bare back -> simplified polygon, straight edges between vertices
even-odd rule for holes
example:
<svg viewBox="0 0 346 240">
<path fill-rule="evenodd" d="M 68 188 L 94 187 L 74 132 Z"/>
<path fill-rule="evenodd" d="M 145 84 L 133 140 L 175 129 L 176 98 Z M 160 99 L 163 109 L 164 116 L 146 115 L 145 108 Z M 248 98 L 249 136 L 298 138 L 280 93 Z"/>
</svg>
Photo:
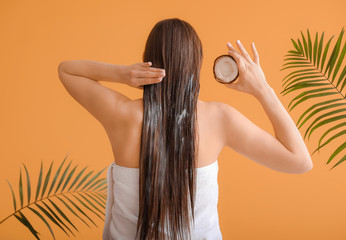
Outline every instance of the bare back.
<svg viewBox="0 0 346 240">
<path fill-rule="evenodd" d="M 139 168 L 139 161 L 141 138 L 143 115 L 143 99 L 142 98 L 130 101 L 123 104 L 120 111 L 122 116 L 121 122 L 111 128 L 105 129 L 110 140 L 114 156 L 115 162 L 118 165 L 131 168 Z M 203 167 L 212 164 L 218 157 L 224 146 L 224 142 L 221 136 L 222 129 L 221 128 L 218 117 L 218 109 L 213 102 L 205 102 L 198 99 L 197 112 L 197 117 L 199 136 L 199 146 L 198 159 L 196 167 Z"/>
</svg>

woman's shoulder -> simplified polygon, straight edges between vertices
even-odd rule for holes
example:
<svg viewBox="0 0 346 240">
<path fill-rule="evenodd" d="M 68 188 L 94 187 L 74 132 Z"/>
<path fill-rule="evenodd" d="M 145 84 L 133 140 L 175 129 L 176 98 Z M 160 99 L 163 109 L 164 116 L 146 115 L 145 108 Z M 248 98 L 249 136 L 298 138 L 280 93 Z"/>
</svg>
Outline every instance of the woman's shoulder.
<svg viewBox="0 0 346 240">
<path fill-rule="evenodd" d="M 219 132 L 220 134 L 224 134 L 226 128 L 229 128 L 236 127 L 235 122 L 239 121 L 239 119 L 244 116 L 234 107 L 228 104 L 223 102 L 213 101 L 208 101 L 210 102 L 205 102 L 204 111 L 205 114 L 203 114 L 208 120 L 208 122 L 210 122 L 209 126 L 214 125 L 214 129 L 212 130 Z"/>
<path fill-rule="evenodd" d="M 139 122 L 142 120 L 143 114 L 143 107 L 142 98 L 141 98 L 139 99 L 138 99 L 127 101 L 118 106 L 118 111 L 117 109 L 118 116 L 117 116 L 119 120 L 118 119 L 117 125 L 122 125 L 120 126 L 126 125 L 130 125 L 133 123 Z"/>
<path fill-rule="evenodd" d="M 212 112 L 214 114 L 219 114 L 221 115 L 228 111 L 232 111 L 233 107 L 228 104 L 223 102 L 213 101 L 207 101 L 209 102 L 205 102 L 202 104 L 206 106 L 204 107 L 208 109 L 208 112 Z"/>
</svg>

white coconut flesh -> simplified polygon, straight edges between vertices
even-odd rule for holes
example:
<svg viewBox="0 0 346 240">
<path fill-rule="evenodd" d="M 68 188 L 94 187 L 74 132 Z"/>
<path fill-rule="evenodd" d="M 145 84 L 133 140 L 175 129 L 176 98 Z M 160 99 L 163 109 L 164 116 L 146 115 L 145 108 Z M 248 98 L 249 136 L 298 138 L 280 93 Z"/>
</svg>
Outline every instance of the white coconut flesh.
<svg viewBox="0 0 346 240">
<path fill-rule="evenodd" d="M 215 64 L 215 68 L 214 70 L 217 78 L 225 82 L 230 82 L 234 80 L 237 76 L 238 74 L 238 70 L 236 62 L 230 57 L 226 56 L 222 56 L 224 57 L 220 57 Z"/>
</svg>

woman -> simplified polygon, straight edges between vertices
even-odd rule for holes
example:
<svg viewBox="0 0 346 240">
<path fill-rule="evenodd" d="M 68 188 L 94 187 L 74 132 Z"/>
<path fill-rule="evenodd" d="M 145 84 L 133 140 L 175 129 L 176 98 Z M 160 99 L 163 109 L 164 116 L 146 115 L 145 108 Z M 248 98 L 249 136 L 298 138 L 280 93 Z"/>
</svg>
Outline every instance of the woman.
<svg viewBox="0 0 346 240">
<path fill-rule="evenodd" d="M 261 103 L 271 122 L 275 131 L 275 137 L 258 127 L 233 107 L 221 102 L 206 102 L 199 100 L 199 79 L 203 55 L 201 42 L 193 27 L 185 21 L 175 18 L 159 21 L 151 31 L 147 40 L 143 57 L 143 62 L 130 65 L 117 65 L 87 60 L 62 61 L 59 66 L 59 76 L 66 90 L 103 125 L 109 137 L 115 158 L 108 170 L 108 191 L 103 239 L 222 239 L 217 212 L 218 194 L 217 174 L 219 153 L 226 146 L 258 163 L 277 171 L 289 173 L 303 173 L 313 168 L 309 153 L 299 132 L 294 123 L 267 82 L 259 63 L 259 56 L 253 43 L 252 48 L 254 60 L 252 60 L 240 42 L 236 41 L 240 53 L 228 43 L 229 54 L 236 60 L 239 70 L 239 80 L 224 86 L 253 95 Z M 143 98 L 133 100 L 115 91 L 101 85 L 99 81 L 116 82 L 143 89 Z"/>
</svg>

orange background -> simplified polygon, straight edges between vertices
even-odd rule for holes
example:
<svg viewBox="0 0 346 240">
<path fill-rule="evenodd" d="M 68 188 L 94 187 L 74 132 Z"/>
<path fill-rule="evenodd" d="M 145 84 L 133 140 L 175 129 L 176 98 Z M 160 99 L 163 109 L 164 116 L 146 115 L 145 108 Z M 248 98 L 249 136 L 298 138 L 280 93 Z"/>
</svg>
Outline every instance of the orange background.
<svg viewBox="0 0 346 240">
<path fill-rule="evenodd" d="M 1 91 L 0 100 L 1 112 L 1 147 L 0 216 L 1 220 L 12 212 L 12 197 L 6 178 L 18 193 L 19 168 L 25 163 L 36 187 L 41 159 L 46 173 L 51 160 L 60 163 L 70 151 L 69 159 L 81 166 L 89 165 L 90 169 L 100 170 L 112 163 L 112 150 L 106 134 L 101 125 L 66 92 L 58 78 L 57 67 L 62 60 L 89 59 L 118 64 L 131 64 L 140 62 L 148 34 L 157 21 L 167 18 L 177 17 L 189 22 L 197 30 L 203 45 L 204 57 L 201 75 L 200 99 L 207 101 L 223 101 L 235 107 L 256 124 L 274 135 L 274 131 L 261 105 L 254 97 L 223 86 L 215 81 L 212 74 L 212 64 L 216 56 L 227 53 L 226 42 L 230 41 L 234 47 L 238 38 L 251 55 L 250 43 L 254 42 L 259 53 L 261 65 L 268 81 L 285 107 L 296 94 L 281 95 L 281 80 L 290 70 L 281 71 L 285 54 L 293 48 L 291 39 L 301 38 L 300 31 L 306 36 L 306 28 L 314 36 L 317 31 L 320 36 L 325 30 L 325 40 L 335 35 L 331 43 L 333 47 L 345 21 L 346 2 L 341 0 L 287 1 L 152 1 L 85 1 L 0 1 L 0 25 L 1 29 L 0 46 Z M 336 162 L 326 165 L 327 159 L 340 143 L 339 139 L 312 156 L 314 168 L 305 174 L 299 175 L 276 172 L 252 161 L 228 148 L 224 148 L 219 157 L 219 218 L 223 238 L 240 240 L 261 239 L 301 240 L 346 239 L 346 162 L 329 171 Z M 0 239 L 35 239 L 27 229 L 13 217 L 0 225 Z M 78 220 L 76 225 L 80 230 L 75 239 L 101 239 L 103 222 L 93 217 L 99 227 L 90 229 Z M 122 84 L 101 82 L 133 99 L 142 97 L 142 91 Z M 323 130 L 312 133 L 312 138 L 304 140 L 310 153 L 317 147 L 317 142 Z M 46 226 L 36 217 L 31 218 L 44 239 L 52 239 Z M 306 107 L 302 105 L 289 112 L 295 123 Z M 69 239 L 62 231 L 54 226 L 57 239 Z M 300 131 L 303 135 L 306 129 L 305 124 Z"/>
</svg>

